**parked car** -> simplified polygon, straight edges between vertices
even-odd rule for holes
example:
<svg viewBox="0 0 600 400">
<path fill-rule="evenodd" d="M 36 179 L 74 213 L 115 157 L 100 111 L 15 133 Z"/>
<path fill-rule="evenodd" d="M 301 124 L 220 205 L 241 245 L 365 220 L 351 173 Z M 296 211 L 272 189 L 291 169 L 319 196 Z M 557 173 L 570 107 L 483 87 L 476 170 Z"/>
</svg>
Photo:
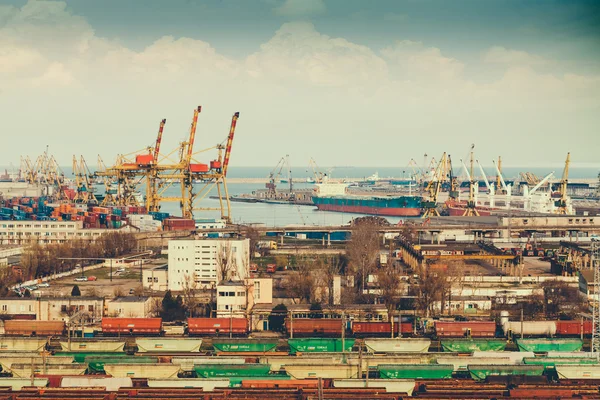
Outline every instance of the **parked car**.
<svg viewBox="0 0 600 400">
<path fill-rule="evenodd" d="M 116 273 L 124 273 L 125 271 L 125 269 L 124 268 L 120 268 L 116 270 Z"/>
<path fill-rule="evenodd" d="M 37 287 L 42 288 L 46 288 L 50 287 L 50 284 L 46 282 L 43 282 L 37 285 L 39 286 Z"/>
<path fill-rule="evenodd" d="M 85 276 L 80 276 L 76 278 L 75 277 L 74 281 L 81 282 L 89 281 L 87 280 L 89 279 Z"/>
<path fill-rule="evenodd" d="M 129 291 L 130 296 L 132 294 L 134 294 L 134 290 L 132 287 Z"/>
<path fill-rule="evenodd" d="M 86 279 L 89 281 L 96 281 L 97 279 L 98 278 L 94 276 L 90 276 Z"/>
</svg>

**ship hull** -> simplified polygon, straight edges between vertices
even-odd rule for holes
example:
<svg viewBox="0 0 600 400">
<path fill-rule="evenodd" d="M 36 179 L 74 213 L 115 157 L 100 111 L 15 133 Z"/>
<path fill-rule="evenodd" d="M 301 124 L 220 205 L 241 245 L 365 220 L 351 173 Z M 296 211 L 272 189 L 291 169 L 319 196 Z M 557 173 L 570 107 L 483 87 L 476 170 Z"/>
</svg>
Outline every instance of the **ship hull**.
<svg viewBox="0 0 600 400">
<path fill-rule="evenodd" d="M 350 213 L 385 216 L 420 216 L 421 212 L 421 208 L 375 208 L 367 206 L 353 206 L 347 205 L 325 204 L 316 204 L 317 208 L 322 211 L 326 211 Z"/>
<path fill-rule="evenodd" d="M 466 208 L 462 207 L 449 207 L 448 210 L 448 215 L 451 216 L 463 216 L 466 210 Z M 492 212 L 488 209 L 476 208 L 476 209 L 480 216 L 490 216 Z"/>
</svg>

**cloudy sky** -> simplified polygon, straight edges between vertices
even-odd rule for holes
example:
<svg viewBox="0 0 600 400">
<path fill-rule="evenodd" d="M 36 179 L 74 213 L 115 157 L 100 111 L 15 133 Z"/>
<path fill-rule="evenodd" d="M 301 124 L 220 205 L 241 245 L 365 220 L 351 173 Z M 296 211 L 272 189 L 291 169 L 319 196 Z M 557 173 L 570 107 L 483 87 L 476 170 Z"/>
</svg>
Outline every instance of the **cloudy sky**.
<svg viewBox="0 0 600 400">
<path fill-rule="evenodd" d="M 600 5 L 597 1 L 553 0 L 494 1 L 466 0 L 92 0 L 47 1 L 0 0 L 0 108 L 2 112 L 0 164 L 18 163 L 20 155 L 38 156 L 47 146 L 62 164 L 69 164 L 73 154 L 82 154 L 92 165 L 99 153 L 109 163 L 119 153 L 130 153 L 152 144 L 161 118 L 167 118 L 163 147 L 166 153 L 186 137 L 194 107 L 202 104 L 195 149 L 209 148 L 225 140 L 232 112 L 241 112 L 231 163 L 240 166 L 273 166 L 282 155 L 289 154 L 294 165 L 304 166 L 312 156 L 320 165 L 405 166 L 411 157 L 420 160 L 424 152 L 438 157 L 445 150 L 458 159 L 465 156 L 473 142 L 480 161 L 502 156 L 506 166 L 561 163 L 569 150 L 575 163 L 600 165 Z"/>
</svg>

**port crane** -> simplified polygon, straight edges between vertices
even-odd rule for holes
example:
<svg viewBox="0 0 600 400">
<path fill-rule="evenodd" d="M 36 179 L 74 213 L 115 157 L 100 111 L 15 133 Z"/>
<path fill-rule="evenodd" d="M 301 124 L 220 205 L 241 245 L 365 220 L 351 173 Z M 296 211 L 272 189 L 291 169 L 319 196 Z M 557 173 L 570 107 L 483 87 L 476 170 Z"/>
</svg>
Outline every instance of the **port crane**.
<svg viewBox="0 0 600 400">
<path fill-rule="evenodd" d="M 466 164 L 461 160 L 463 166 L 467 175 L 469 182 L 469 196 L 463 216 L 479 216 L 479 213 L 476 207 L 477 194 L 478 188 L 478 183 L 475 179 L 474 172 L 474 156 L 473 152 L 474 146 L 472 144 L 470 152 L 470 169 L 467 169 Z"/>
<path fill-rule="evenodd" d="M 77 156 L 73 156 L 73 162 L 72 166 L 73 170 L 73 175 L 75 176 L 76 192 L 74 199 L 73 199 L 75 203 L 92 204 L 99 204 L 93 192 L 93 188 L 90 177 L 92 175 L 82 155 L 78 161 Z"/>
<path fill-rule="evenodd" d="M 312 170 L 312 172 L 314 183 L 320 184 L 324 182 L 327 178 L 328 177 L 328 173 L 321 171 L 318 166 L 316 162 L 312 157 L 309 161 L 309 166 Z M 330 174 L 331 173 L 331 169 L 330 168 L 329 173 Z"/>
<path fill-rule="evenodd" d="M 422 204 L 424 211 L 422 218 L 428 218 L 434 216 L 440 216 L 439 212 L 437 208 L 438 197 L 441 190 L 441 187 L 446 178 L 447 164 L 448 163 L 447 154 L 444 152 L 436 168 L 432 178 L 427 184 L 426 191 L 428 195 L 428 199 L 422 202 Z"/>
<path fill-rule="evenodd" d="M 166 201 L 178 202 L 182 211 L 182 218 L 193 218 L 193 211 L 220 210 L 222 219 L 231 222 L 231 209 L 226 182 L 226 178 L 235 130 L 239 116 L 237 112 L 233 115 L 226 145 L 220 144 L 194 153 L 194 146 L 199 115 L 202 107 L 198 106 L 194 111 L 189 133 L 187 140 L 180 143 L 176 149 L 164 156 L 161 152 L 161 145 L 166 120 L 161 120 L 157 137 L 154 145 L 141 152 L 136 152 L 125 155 L 119 155 L 114 166 L 102 170 L 96 171 L 95 175 L 108 178 L 117 184 L 117 205 L 137 205 L 135 189 L 143 182 L 146 186 L 146 196 L 145 205 L 150 212 L 160 211 L 160 203 Z M 196 203 L 204 199 L 215 186 L 219 194 L 220 208 L 214 208 L 196 207 Z M 217 158 L 210 161 L 210 165 L 199 162 L 193 157 L 197 154 L 215 149 L 219 152 Z M 175 185 L 179 186 L 180 196 L 167 196 L 166 191 Z M 179 156 L 176 161 L 172 157 L 176 152 Z M 222 200 L 225 193 L 226 201 Z M 135 159 L 129 158 L 135 154 Z"/>
<path fill-rule="evenodd" d="M 557 209 L 557 214 L 565 215 L 573 212 L 570 206 L 570 200 L 567 193 L 570 161 L 570 153 L 567 153 L 567 157 L 566 159 L 562 177 L 559 187 L 560 199 L 555 202 Z"/>
</svg>

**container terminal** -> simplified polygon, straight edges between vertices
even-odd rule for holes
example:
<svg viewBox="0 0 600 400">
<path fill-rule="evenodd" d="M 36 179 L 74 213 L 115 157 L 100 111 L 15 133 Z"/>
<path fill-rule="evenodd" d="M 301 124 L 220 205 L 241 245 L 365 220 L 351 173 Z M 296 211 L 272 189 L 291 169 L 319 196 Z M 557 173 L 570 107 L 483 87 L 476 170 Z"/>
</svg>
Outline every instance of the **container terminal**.
<svg viewBox="0 0 600 400">
<path fill-rule="evenodd" d="M 201 107 L 195 108 L 188 138 L 179 147 L 180 160 L 166 165 L 160 149 L 166 121 L 161 119 L 154 147 L 120 157 L 109 167 L 99 158 L 97 171 L 91 171 L 82 157 L 73 157 L 73 179 L 68 179 L 48 151 L 33 162 L 24 156 L 20 174 L 3 176 L 0 215 L 0 366 L 0 398 L 88 398 L 92 399 L 161 398 L 403 399 L 408 398 L 600 398 L 600 226 L 592 186 L 583 191 L 569 179 L 570 153 L 560 179 L 523 174 L 521 183 L 503 177 L 498 159 L 495 177 L 487 174 L 473 156 L 461 165 L 468 178 L 460 182 L 446 153 L 424 173 L 408 180 L 373 177 L 359 181 L 338 181 L 319 171 L 303 184 L 315 186 L 296 190 L 290 173 L 282 178 L 282 171 L 289 169 L 289 158 L 283 157 L 268 177 L 264 191 L 232 198 L 227 191 L 227 172 L 239 114 L 234 112 L 226 137 L 209 160 L 195 160 L 194 141 Z M 312 225 L 270 226 L 260 223 L 232 224 L 232 201 L 309 204 L 323 210 L 356 214 L 347 224 L 335 226 Z M 220 219 L 198 218 L 213 187 L 218 193 Z M 165 202 L 179 203 L 181 217 L 160 210 Z M 411 216 L 392 224 L 386 216 Z"/>
</svg>

